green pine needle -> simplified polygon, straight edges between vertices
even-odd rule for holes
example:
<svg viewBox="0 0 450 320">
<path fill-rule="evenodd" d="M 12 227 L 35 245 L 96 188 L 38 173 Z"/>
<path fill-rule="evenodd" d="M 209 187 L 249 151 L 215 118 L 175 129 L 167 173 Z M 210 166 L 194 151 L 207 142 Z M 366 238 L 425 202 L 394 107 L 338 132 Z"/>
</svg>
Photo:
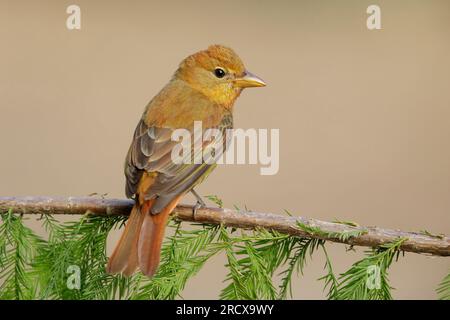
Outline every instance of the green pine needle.
<svg viewBox="0 0 450 320">
<path fill-rule="evenodd" d="M 388 279 L 388 270 L 394 259 L 398 258 L 400 246 L 407 238 L 400 238 L 392 243 L 383 245 L 376 249 L 368 253 L 367 257 L 353 264 L 351 268 L 340 276 L 337 290 L 329 294 L 330 299 L 347 300 L 392 300 L 391 289 Z"/>
<path fill-rule="evenodd" d="M 223 208 L 223 201 L 216 195 L 207 195 L 206 198 L 216 204 L 219 208 Z"/>
<path fill-rule="evenodd" d="M 360 236 L 367 233 L 367 230 L 362 229 L 346 230 L 342 232 L 332 232 L 324 230 L 318 227 L 303 223 L 298 220 L 297 226 L 303 231 L 313 236 L 317 236 L 322 237 L 338 239 L 342 241 L 346 241 L 351 238 Z"/>
<path fill-rule="evenodd" d="M 0 226 L 0 278 L 3 282 L 0 286 L 0 299 L 32 299 L 37 289 L 34 280 L 30 271 L 32 262 L 37 252 L 43 245 L 44 241 L 34 234 L 28 227 L 24 226 L 21 216 L 15 216 L 11 209 L 9 212 L 1 215 L 2 223 Z"/>
<path fill-rule="evenodd" d="M 436 291 L 440 300 L 450 300 L 450 272 L 442 281 Z"/>
<path fill-rule="evenodd" d="M 322 244 L 321 246 L 323 250 L 326 260 L 325 266 L 323 267 L 327 270 L 327 274 L 317 280 L 324 280 L 325 284 L 324 285 L 324 290 L 328 290 L 327 297 L 328 299 L 332 299 L 330 298 L 335 297 L 338 295 L 338 284 L 339 286 L 338 280 L 333 270 L 332 264 L 325 247 L 325 244 Z"/>
<path fill-rule="evenodd" d="M 317 238 L 334 238 L 343 241 L 362 235 L 367 231 L 359 226 L 343 232 L 328 232 L 309 224 L 298 222 L 298 228 L 314 238 L 299 238 L 264 229 L 245 231 L 226 227 L 195 224 L 188 230 L 182 229 L 182 223 L 171 219 L 168 226 L 174 228 L 174 234 L 167 238 L 162 247 L 162 260 L 157 273 L 151 280 L 139 273 L 129 277 L 106 274 L 105 267 L 107 261 L 106 244 L 109 231 L 122 227 L 126 217 L 99 217 L 86 215 L 77 221 L 62 223 L 48 215 L 43 215 L 40 220 L 48 235 L 45 241 L 24 225 L 23 218 L 10 212 L 0 214 L 0 299 L 174 299 L 180 297 L 189 280 L 198 273 L 213 256 L 223 252 L 227 260 L 226 267 L 228 271 L 223 289 L 220 294 L 220 299 L 286 299 L 292 296 L 292 282 L 294 277 L 303 275 L 307 261 L 321 247 L 325 257 L 325 275 L 318 280 L 324 281 L 324 289 L 329 299 L 392 299 L 387 271 L 394 260 L 398 258 L 400 247 L 405 239 L 401 239 L 368 252 L 366 257 L 352 265 L 350 269 L 337 277 L 325 247 L 325 241 Z M 445 277 L 437 290 L 440 299 L 450 299 L 450 274 Z M 221 208 L 223 203 L 217 196 L 208 196 Z M 73 275 L 79 273 L 80 282 L 74 281 Z"/>
<path fill-rule="evenodd" d="M 146 278 L 141 281 L 141 286 L 136 293 L 131 296 L 132 299 L 174 299 L 180 295 L 188 280 L 198 272 L 203 267 L 204 263 L 217 253 L 221 251 L 223 247 L 215 242 L 220 227 L 214 226 L 202 226 L 192 231 L 185 231 L 180 229 L 178 224 L 175 234 L 164 243 L 161 254 L 162 258 L 161 264 L 157 273 L 151 280 Z"/>
</svg>

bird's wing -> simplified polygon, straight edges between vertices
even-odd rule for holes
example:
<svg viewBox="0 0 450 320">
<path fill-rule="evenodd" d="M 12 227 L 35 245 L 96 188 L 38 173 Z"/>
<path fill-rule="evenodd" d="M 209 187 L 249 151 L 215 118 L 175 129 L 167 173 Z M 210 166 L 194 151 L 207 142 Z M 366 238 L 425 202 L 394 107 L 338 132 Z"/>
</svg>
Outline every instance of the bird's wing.
<svg viewBox="0 0 450 320">
<path fill-rule="evenodd" d="M 127 156 L 125 165 L 126 185 L 126 193 L 129 198 L 138 192 L 141 179 L 144 173 L 157 173 L 156 178 L 146 190 L 143 196 L 147 199 L 158 198 L 152 208 L 152 213 L 158 213 L 168 203 L 173 199 L 180 194 L 188 191 L 201 181 L 214 169 L 216 165 L 203 163 L 197 164 L 191 162 L 178 164 L 174 163 L 171 156 L 172 150 L 179 142 L 171 140 L 171 136 L 174 129 L 166 128 L 149 127 L 145 122 L 141 120 L 138 125 L 135 132 L 134 137 Z M 192 137 L 197 136 L 201 138 L 203 132 L 199 134 L 195 135 L 191 132 Z"/>
<path fill-rule="evenodd" d="M 141 120 L 138 125 L 135 131 L 133 140 L 127 155 L 125 166 L 125 175 L 127 180 L 126 189 L 127 196 L 130 197 L 136 193 L 140 181 L 144 172 L 152 172 L 173 174 L 180 168 L 174 164 L 171 159 L 171 151 L 177 142 L 171 140 L 172 129 L 164 128 L 149 127 L 145 122 Z"/>
</svg>

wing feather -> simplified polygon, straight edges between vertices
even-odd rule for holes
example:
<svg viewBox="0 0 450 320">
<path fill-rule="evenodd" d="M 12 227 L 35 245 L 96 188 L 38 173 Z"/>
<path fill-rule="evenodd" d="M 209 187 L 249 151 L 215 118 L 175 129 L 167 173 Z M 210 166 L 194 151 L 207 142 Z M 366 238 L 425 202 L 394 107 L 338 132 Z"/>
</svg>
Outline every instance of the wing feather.
<svg viewBox="0 0 450 320">
<path fill-rule="evenodd" d="M 158 213 L 171 201 L 182 193 L 187 192 L 204 179 L 217 165 L 203 163 L 199 164 L 191 163 L 187 163 L 177 164 L 172 161 L 171 153 L 175 145 L 180 143 L 171 139 L 172 133 L 174 129 L 168 128 L 149 127 L 142 119 L 138 125 L 135 131 L 134 137 L 127 156 L 125 166 L 125 173 L 127 181 L 126 186 L 126 192 L 128 197 L 133 197 L 137 192 L 140 180 L 144 172 L 158 173 L 156 180 L 147 191 L 145 195 L 145 199 L 149 199 L 158 198 L 152 208 L 152 213 Z M 228 117 L 223 120 L 221 130 L 232 126 L 232 118 Z M 202 138 L 203 132 L 199 134 L 195 135 L 191 131 L 191 136 Z"/>
</svg>

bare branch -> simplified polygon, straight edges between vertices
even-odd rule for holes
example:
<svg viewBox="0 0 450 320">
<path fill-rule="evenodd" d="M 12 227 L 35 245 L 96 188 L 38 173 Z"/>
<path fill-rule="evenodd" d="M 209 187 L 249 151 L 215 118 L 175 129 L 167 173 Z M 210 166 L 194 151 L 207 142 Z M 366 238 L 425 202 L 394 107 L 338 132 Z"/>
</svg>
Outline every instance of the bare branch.
<svg viewBox="0 0 450 320">
<path fill-rule="evenodd" d="M 339 223 L 329 222 L 303 217 L 294 217 L 265 213 L 252 212 L 215 208 L 202 208 L 198 210 L 194 218 L 191 205 L 179 205 L 173 212 L 179 220 L 211 224 L 222 224 L 226 226 L 249 229 L 263 228 L 294 236 L 323 239 L 329 241 L 344 243 L 354 246 L 376 247 L 393 241 L 399 238 L 407 238 L 401 246 L 401 250 L 410 252 L 427 254 L 439 256 L 450 256 L 450 238 L 445 236 L 434 236 L 427 234 L 380 228 L 376 227 L 357 227 Z M 11 208 L 15 213 L 32 214 L 83 214 L 88 213 L 101 216 L 122 215 L 128 215 L 134 203 L 132 200 L 116 199 L 100 199 L 92 197 L 70 197 L 66 198 L 52 197 L 0 197 L 0 212 L 6 212 Z M 344 233 L 349 233 L 361 231 L 360 235 L 345 240 L 337 235 Z M 314 228 L 322 232 L 307 232 L 298 226 L 299 223 Z"/>
</svg>

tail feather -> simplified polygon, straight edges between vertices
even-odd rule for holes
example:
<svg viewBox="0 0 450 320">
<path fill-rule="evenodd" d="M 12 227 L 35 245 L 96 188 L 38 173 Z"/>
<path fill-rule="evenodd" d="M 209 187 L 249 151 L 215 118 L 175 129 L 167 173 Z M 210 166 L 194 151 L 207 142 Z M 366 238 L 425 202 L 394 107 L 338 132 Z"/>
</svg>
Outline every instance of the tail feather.
<svg viewBox="0 0 450 320">
<path fill-rule="evenodd" d="M 153 200 L 148 201 L 141 206 L 137 202 L 133 207 L 121 237 L 108 261 L 107 268 L 106 267 L 107 272 L 113 274 L 122 273 L 127 276 L 133 274 L 138 266 L 138 262 L 137 245 L 142 224 L 146 214 L 150 210 Z"/>
<path fill-rule="evenodd" d="M 159 213 L 155 215 L 147 214 L 144 219 L 140 233 L 138 244 L 138 258 L 141 272 L 151 278 L 154 275 L 159 265 L 161 248 L 167 222 L 169 216 L 180 200 L 181 195 L 173 200 Z"/>
<path fill-rule="evenodd" d="M 109 259 L 106 270 L 112 274 L 121 273 L 127 276 L 132 275 L 136 270 L 138 266 L 144 274 L 150 277 L 154 275 L 158 267 L 160 260 L 160 252 L 167 222 L 169 216 L 178 203 L 181 197 L 181 195 L 172 200 L 160 213 L 154 215 L 149 212 L 155 200 L 145 201 L 141 206 L 138 202 L 134 205 L 124 231 L 113 253 Z"/>
</svg>

